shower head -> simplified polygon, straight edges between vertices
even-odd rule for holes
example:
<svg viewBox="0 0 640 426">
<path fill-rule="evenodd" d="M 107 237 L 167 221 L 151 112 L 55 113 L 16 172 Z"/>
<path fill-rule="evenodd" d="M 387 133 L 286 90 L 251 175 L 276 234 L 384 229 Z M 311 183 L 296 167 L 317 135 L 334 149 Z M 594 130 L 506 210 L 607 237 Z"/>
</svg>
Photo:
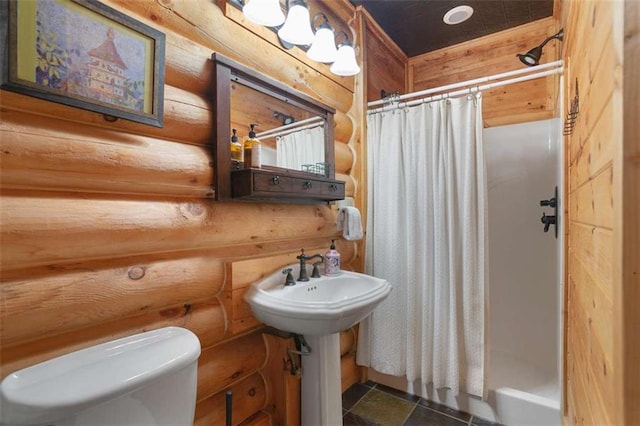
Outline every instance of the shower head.
<svg viewBox="0 0 640 426">
<path fill-rule="evenodd" d="M 564 36 L 563 28 L 559 32 L 553 35 L 546 38 L 540 45 L 535 47 L 529 51 L 525 54 L 518 54 L 516 55 L 520 60 L 523 63 L 528 66 L 534 66 L 539 64 L 539 61 L 542 55 L 542 49 L 550 40 L 555 39 L 562 41 Z"/>
</svg>

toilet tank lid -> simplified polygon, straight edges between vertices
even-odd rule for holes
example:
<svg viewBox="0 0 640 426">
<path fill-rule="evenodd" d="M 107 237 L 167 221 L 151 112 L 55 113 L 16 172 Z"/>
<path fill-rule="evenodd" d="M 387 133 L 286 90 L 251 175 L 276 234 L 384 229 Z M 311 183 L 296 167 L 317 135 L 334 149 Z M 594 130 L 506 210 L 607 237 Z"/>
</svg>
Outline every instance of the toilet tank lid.
<svg viewBox="0 0 640 426">
<path fill-rule="evenodd" d="M 70 353 L 18 371 L 6 377 L 0 385 L 0 395 L 2 404 L 0 418 L 2 424 L 29 424 L 28 422 L 63 411 L 66 416 L 140 388 L 156 378 L 175 372 L 196 362 L 200 354 L 200 343 L 196 335 L 187 329 L 176 327 L 167 327 L 119 339 Z"/>
</svg>

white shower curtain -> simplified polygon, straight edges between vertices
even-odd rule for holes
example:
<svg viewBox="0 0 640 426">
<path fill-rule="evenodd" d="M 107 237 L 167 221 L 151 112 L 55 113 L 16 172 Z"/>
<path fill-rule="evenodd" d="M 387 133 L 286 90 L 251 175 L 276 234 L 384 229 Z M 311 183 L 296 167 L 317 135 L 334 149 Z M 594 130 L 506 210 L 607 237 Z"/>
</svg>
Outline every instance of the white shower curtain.
<svg viewBox="0 0 640 426">
<path fill-rule="evenodd" d="M 312 128 L 294 132 L 278 137 L 276 141 L 277 151 L 277 166 L 297 170 L 302 170 L 302 165 L 324 162 L 325 150 L 324 130 L 323 126 L 319 126 Z"/>
<path fill-rule="evenodd" d="M 482 140 L 481 95 L 450 99 L 368 116 L 368 211 L 365 267 L 368 274 L 387 279 L 394 286 L 390 295 L 361 326 L 357 361 L 387 375 L 404 376 L 411 381 L 419 379 L 424 385 L 432 383 L 436 389 L 449 388 L 457 395 L 460 391 L 480 396 L 484 393 L 484 375 L 486 244 L 486 186 Z"/>
</svg>

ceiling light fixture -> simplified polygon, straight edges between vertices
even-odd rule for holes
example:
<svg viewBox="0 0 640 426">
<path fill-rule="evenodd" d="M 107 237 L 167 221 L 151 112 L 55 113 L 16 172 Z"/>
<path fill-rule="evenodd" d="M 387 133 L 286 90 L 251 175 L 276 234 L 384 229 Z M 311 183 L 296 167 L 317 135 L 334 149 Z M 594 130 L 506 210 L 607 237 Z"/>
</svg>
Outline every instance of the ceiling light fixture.
<svg viewBox="0 0 640 426">
<path fill-rule="evenodd" d="M 256 24 L 271 27 L 276 27 L 282 25 L 285 21 L 285 16 L 281 9 L 279 0 L 247 0 L 242 8 L 243 13 L 247 19 Z"/>
<path fill-rule="evenodd" d="M 470 6 L 466 5 L 462 5 L 453 8 L 444 15 L 443 20 L 446 24 L 450 25 L 454 25 L 459 24 L 469 19 L 473 15 L 474 9 Z"/>
<path fill-rule="evenodd" d="M 310 22 L 310 16 L 308 7 L 304 0 L 290 0 L 289 3 L 288 14 L 284 24 L 278 31 L 278 36 L 284 41 L 293 45 L 308 46 L 312 44 L 314 37 Z"/>
<path fill-rule="evenodd" d="M 344 31 L 340 31 L 336 37 L 337 40 L 343 34 L 345 39 L 340 45 L 339 43 L 336 61 L 331 65 L 330 70 L 332 73 L 340 76 L 349 76 L 357 74 L 360 72 L 360 68 L 357 63 L 355 55 L 355 51 L 352 44 L 349 40 L 347 35 Z"/>
<path fill-rule="evenodd" d="M 520 60 L 523 63 L 528 66 L 535 66 L 539 64 L 540 59 L 542 55 L 542 50 L 545 45 L 552 39 L 557 39 L 563 42 L 564 33 L 562 28 L 558 33 L 548 37 L 539 45 L 529 51 L 525 54 L 518 54 L 516 55 Z"/>
<path fill-rule="evenodd" d="M 329 25 L 327 17 L 323 13 L 319 13 L 314 16 L 312 23 L 316 21 L 318 17 L 322 17 L 323 21 L 315 28 L 315 35 L 311 46 L 307 52 L 307 56 L 312 60 L 323 63 L 331 63 L 335 61 L 337 57 L 337 49 L 335 43 L 335 37 L 333 28 Z"/>
</svg>

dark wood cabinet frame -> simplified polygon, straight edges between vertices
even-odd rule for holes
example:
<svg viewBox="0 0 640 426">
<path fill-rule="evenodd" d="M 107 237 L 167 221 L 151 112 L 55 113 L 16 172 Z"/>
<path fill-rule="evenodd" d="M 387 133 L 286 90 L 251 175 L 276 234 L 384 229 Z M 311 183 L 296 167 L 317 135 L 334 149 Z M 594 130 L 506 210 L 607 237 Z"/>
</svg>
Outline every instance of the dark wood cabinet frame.
<svg viewBox="0 0 640 426">
<path fill-rule="evenodd" d="M 224 201 L 233 199 L 298 203 L 303 202 L 320 202 L 344 199 L 344 182 L 335 180 L 334 123 L 335 110 L 310 97 L 215 52 L 212 56 L 214 67 L 214 104 L 215 126 L 213 140 L 215 200 Z M 236 170 L 231 159 L 230 145 L 231 135 L 231 82 L 236 82 L 322 117 L 325 121 L 324 131 L 325 135 L 325 162 L 329 163 L 328 173 L 324 176 L 264 165 L 261 169 L 244 169 Z M 267 192 L 263 191 L 265 179 L 275 183 Z M 280 187 L 279 182 L 288 182 Z"/>
</svg>

